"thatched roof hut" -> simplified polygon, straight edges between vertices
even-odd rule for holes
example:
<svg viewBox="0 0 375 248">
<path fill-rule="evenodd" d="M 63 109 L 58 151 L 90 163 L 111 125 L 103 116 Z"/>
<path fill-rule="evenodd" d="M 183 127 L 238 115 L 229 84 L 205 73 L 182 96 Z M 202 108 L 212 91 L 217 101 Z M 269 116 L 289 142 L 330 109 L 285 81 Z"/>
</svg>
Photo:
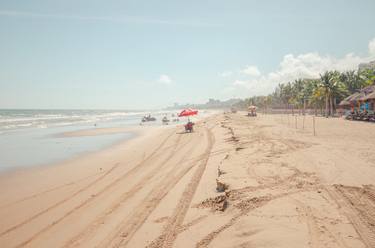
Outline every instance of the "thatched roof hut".
<svg viewBox="0 0 375 248">
<path fill-rule="evenodd" d="M 351 105 L 350 100 L 349 102 L 348 97 L 346 98 L 339 103 L 339 106 L 347 106 Z"/>
<path fill-rule="evenodd" d="M 350 101 L 350 102 L 355 103 L 359 101 L 363 101 L 362 99 L 367 95 L 363 92 L 359 92 L 356 94 L 351 95 L 353 96 Z"/>
<path fill-rule="evenodd" d="M 371 100 L 375 100 L 375 91 L 367 95 L 363 98 L 364 101 Z"/>
<path fill-rule="evenodd" d="M 343 100 L 338 104 L 341 106 L 348 106 L 354 104 L 362 97 L 365 95 L 361 92 L 357 92 L 349 96 Z"/>
<path fill-rule="evenodd" d="M 371 85 L 364 88 L 358 92 L 355 93 L 349 96 L 340 102 L 339 106 L 347 106 L 356 104 L 357 102 L 366 101 L 371 99 L 375 99 L 375 85 Z"/>
</svg>

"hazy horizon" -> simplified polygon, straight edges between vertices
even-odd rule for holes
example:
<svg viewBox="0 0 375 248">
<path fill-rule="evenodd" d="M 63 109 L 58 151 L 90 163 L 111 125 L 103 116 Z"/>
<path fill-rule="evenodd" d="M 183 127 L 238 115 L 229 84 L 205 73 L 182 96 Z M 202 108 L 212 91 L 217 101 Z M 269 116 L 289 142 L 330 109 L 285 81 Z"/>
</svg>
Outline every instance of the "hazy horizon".
<svg viewBox="0 0 375 248">
<path fill-rule="evenodd" d="M 325 70 L 342 70 L 357 69 L 358 64 L 375 59 L 375 30 L 373 30 L 375 2 L 370 0 L 325 1 L 321 0 L 312 2 L 300 1 L 211 1 L 199 2 L 165 1 L 161 2 L 153 1 L 66 1 L 59 3 L 41 0 L 25 1 L 0 1 L 0 69 L 0 109 L 100 109 L 143 110 L 160 109 L 178 103 L 204 103 L 210 98 L 223 100 L 271 93 L 276 85 L 300 77 L 316 77 Z"/>
</svg>

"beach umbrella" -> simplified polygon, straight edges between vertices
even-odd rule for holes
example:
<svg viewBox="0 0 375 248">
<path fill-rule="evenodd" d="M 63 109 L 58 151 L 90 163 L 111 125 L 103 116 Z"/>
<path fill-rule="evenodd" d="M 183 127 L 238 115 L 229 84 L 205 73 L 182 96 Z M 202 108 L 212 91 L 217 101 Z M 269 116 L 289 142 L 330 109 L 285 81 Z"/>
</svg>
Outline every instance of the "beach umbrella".
<svg viewBox="0 0 375 248">
<path fill-rule="evenodd" d="M 181 111 L 178 116 L 181 117 L 188 117 L 188 121 L 190 121 L 189 117 L 195 115 L 196 115 L 198 114 L 198 110 L 186 109 L 185 109 Z"/>
<path fill-rule="evenodd" d="M 258 108 L 256 106 L 252 105 L 247 108 L 250 110 L 256 110 Z"/>
<path fill-rule="evenodd" d="M 182 110 L 178 116 L 181 117 L 187 117 L 191 116 L 196 115 L 198 114 L 198 110 L 187 109 L 183 109 L 185 110 Z"/>
<path fill-rule="evenodd" d="M 188 117 L 188 124 L 186 125 L 185 126 L 185 131 L 191 130 L 189 131 L 192 132 L 192 125 L 194 124 L 190 123 L 190 119 L 189 117 L 195 115 L 199 114 L 198 113 L 198 110 L 186 109 L 185 109 L 181 111 L 178 116 L 181 117 Z M 190 129 L 187 128 L 187 125 L 190 125 Z"/>
</svg>

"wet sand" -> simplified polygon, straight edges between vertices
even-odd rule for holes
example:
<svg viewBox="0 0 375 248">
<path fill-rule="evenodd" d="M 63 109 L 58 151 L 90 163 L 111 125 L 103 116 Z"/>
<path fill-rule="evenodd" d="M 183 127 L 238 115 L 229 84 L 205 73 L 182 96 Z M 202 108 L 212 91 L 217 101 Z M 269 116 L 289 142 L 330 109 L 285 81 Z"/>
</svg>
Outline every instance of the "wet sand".
<svg viewBox="0 0 375 248">
<path fill-rule="evenodd" d="M 56 165 L 21 171 L 0 176 L 0 247 L 289 247 L 375 247 L 375 125 L 368 123 L 352 122 L 339 119 L 316 118 L 316 137 L 312 131 L 312 117 L 306 117 L 303 130 L 301 116 L 261 115 L 256 118 L 248 118 L 242 113 L 213 115 L 196 124 L 194 133 L 184 134 L 181 126 L 157 128 L 148 131 L 134 139 L 114 146 L 110 148 Z M 92 131 L 87 131 L 76 135 L 97 135 Z M 120 132 L 123 130 L 102 130 L 100 132 Z"/>
</svg>

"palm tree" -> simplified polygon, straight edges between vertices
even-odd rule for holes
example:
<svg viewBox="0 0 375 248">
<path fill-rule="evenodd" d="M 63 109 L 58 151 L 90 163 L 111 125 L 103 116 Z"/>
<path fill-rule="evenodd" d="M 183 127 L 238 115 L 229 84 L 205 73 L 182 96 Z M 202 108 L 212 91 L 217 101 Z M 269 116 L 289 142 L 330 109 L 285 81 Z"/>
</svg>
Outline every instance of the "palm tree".
<svg viewBox="0 0 375 248">
<path fill-rule="evenodd" d="M 282 106 L 289 111 L 290 106 L 296 106 L 300 108 L 303 106 L 304 110 L 307 105 L 315 108 L 315 113 L 317 113 L 317 109 L 319 106 L 322 114 L 324 105 L 325 105 L 325 113 L 326 117 L 333 115 L 336 108 L 336 102 L 342 100 L 347 96 L 367 86 L 375 83 L 375 70 L 369 70 L 354 71 L 354 70 L 341 73 L 337 71 L 327 71 L 320 75 L 320 79 L 296 79 L 292 84 L 291 82 L 278 84 L 273 93 L 267 96 L 254 96 L 241 101 L 236 105 L 243 107 L 243 108 L 249 105 L 256 105 L 262 108 L 267 108 L 270 106 L 278 108 Z"/>
<path fill-rule="evenodd" d="M 344 85 L 340 80 L 340 73 L 336 71 L 328 71 L 321 75 L 320 76 L 320 86 L 323 90 L 325 98 L 325 107 L 326 111 L 325 114 L 328 119 L 328 116 L 333 115 L 334 106 L 336 105 L 336 99 L 337 97 L 341 97 L 345 95 L 347 91 Z"/>
<path fill-rule="evenodd" d="M 316 80 L 310 79 L 304 79 L 303 82 L 303 87 L 300 93 L 300 99 L 302 100 L 303 104 L 303 114 L 305 114 L 305 110 L 308 104 L 310 104 L 312 98 L 315 85 L 319 85 L 316 82 Z"/>
<path fill-rule="evenodd" d="M 288 83 L 284 85 L 283 90 L 283 95 L 282 93 L 283 101 L 286 105 L 287 110 L 289 110 L 289 107 L 291 103 L 292 95 L 293 94 L 292 91 L 292 86 L 290 82 L 288 82 Z"/>
<path fill-rule="evenodd" d="M 360 78 L 364 81 L 362 87 L 365 87 L 370 85 L 375 84 L 375 70 L 369 69 L 365 69 L 367 70 L 362 70 L 359 72 L 358 73 Z"/>
<path fill-rule="evenodd" d="M 356 92 L 360 89 L 364 87 L 365 80 L 363 79 L 359 73 L 353 70 L 349 71 L 347 71 L 340 74 L 340 80 L 345 86 L 348 92 L 348 95 L 352 94 Z"/>
<path fill-rule="evenodd" d="M 320 87 L 323 89 L 325 98 L 325 114 L 328 119 L 329 113 L 329 100 L 331 97 L 331 88 L 333 84 L 333 73 L 328 71 L 327 71 L 322 75 L 321 73 L 320 77 L 321 81 Z"/>
<path fill-rule="evenodd" d="M 305 84 L 305 80 L 301 79 L 298 79 L 294 81 L 292 85 L 292 102 L 300 109 L 301 109 L 304 103 L 304 99 L 303 90 Z"/>
<path fill-rule="evenodd" d="M 320 80 L 316 79 L 310 81 L 310 85 L 311 89 L 310 93 L 308 96 L 309 100 L 309 104 L 310 106 L 314 106 L 315 114 L 316 116 L 317 114 L 317 109 L 319 106 L 321 114 L 323 113 L 324 97 L 324 92 L 320 85 L 321 85 Z"/>
</svg>

